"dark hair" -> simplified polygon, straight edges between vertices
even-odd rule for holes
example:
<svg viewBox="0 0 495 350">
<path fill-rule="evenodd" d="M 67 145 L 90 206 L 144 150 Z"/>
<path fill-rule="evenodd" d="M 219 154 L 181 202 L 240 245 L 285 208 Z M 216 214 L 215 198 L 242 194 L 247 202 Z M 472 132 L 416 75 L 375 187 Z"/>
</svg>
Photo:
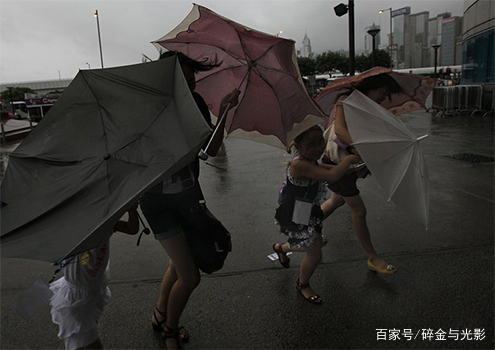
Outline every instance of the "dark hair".
<svg viewBox="0 0 495 350">
<path fill-rule="evenodd" d="M 369 91 L 377 89 L 384 87 L 388 88 L 390 94 L 402 92 L 402 89 L 395 79 L 387 73 L 380 74 L 368 77 L 356 84 L 354 88 L 365 94 Z"/>
<path fill-rule="evenodd" d="M 323 132 L 323 131 L 319 125 L 314 125 L 303 132 L 294 138 L 294 143 L 300 145 L 305 135 L 309 133 L 309 132 L 314 130 L 318 130 Z"/>
<path fill-rule="evenodd" d="M 177 55 L 178 58 L 181 65 L 186 65 L 190 67 L 196 73 L 202 71 L 207 71 L 220 66 L 220 63 L 215 59 L 212 63 L 200 62 L 192 59 L 180 52 L 176 51 L 167 51 L 162 53 L 161 52 L 159 59 L 167 58 L 173 56 Z"/>
<path fill-rule="evenodd" d="M 358 90 L 364 94 L 372 90 L 378 89 L 383 87 L 387 87 L 389 91 L 388 96 L 390 100 L 390 95 L 395 93 L 399 93 L 403 91 L 401 87 L 393 77 L 386 73 L 382 73 L 380 74 L 368 77 L 357 83 L 353 84 L 351 88 L 337 96 L 338 98 L 344 95 L 348 95 L 354 90 Z"/>
</svg>

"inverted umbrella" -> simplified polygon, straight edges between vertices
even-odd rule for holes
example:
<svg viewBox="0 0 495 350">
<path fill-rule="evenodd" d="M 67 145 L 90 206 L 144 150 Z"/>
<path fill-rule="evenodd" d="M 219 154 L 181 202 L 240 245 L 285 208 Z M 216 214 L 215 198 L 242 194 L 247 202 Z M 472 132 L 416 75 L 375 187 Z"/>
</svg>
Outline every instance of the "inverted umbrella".
<svg viewBox="0 0 495 350">
<path fill-rule="evenodd" d="M 387 110 L 358 91 L 354 91 L 351 95 L 342 102 L 350 135 L 360 155 L 390 200 L 419 220 L 427 227 L 429 210 L 428 171 L 423 156 L 420 140 L 428 135 L 417 138 L 404 124 L 404 123 Z"/>
<path fill-rule="evenodd" d="M 330 125 L 333 121 L 333 117 L 330 113 L 338 97 L 342 94 L 348 92 L 350 93 L 352 88 L 358 83 L 369 77 L 381 74 L 389 74 L 398 84 L 402 90 L 400 93 L 394 93 L 380 104 L 396 116 L 418 110 L 425 109 L 425 103 L 428 96 L 437 84 L 436 80 L 431 78 L 410 74 L 400 73 L 394 72 L 387 68 L 381 67 L 374 67 L 358 75 L 337 79 L 326 87 L 322 91 L 316 98 L 316 101 L 320 107 L 326 114 L 330 115 Z"/>
<path fill-rule="evenodd" d="M 175 172 L 192 161 L 211 132 L 194 101 L 175 56 L 155 62 L 107 69 L 80 71 L 65 92 L 41 122 L 10 156 L 9 163 L 1 187 L 2 200 L 1 217 L 1 256 L 58 262 L 64 258 L 87 250 L 96 246 L 111 234 L 113 225 L 138 198 L 142 193 L 166 176 Z"/>
<path fill-rule="evenodd" d="M 285 149 L 296 136 L 313 125 L 326 122 L 326 118 L 309 96 L 301 77 L 296 58 L 294 41 L 263 33 L 247 27 L 221 16 L 202 6 L 195 5 L 189 15 L 173 30 L 153 43 L 160 50 L 178 51 L 195 60 L 201 61 L 208 60 L 220 62 L 220 66 L 209 71 L 197 73 L 197 91 L 203 96 L 213 113 L 218 116 L 220 102 L 218 98 L 238 88 L 241 92 L 235 112 L 227 116 L 226 127 L 228 135 L 257 141 Z"/>
</svg>

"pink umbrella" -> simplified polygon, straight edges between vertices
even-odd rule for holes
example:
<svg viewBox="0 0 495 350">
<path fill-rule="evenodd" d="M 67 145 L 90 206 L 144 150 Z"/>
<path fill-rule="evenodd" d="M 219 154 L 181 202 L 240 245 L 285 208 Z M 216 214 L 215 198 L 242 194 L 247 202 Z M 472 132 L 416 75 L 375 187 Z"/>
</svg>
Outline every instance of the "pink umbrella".
<svg viewBox="0 0 495 350">
<path fill-rule="evenodd" d="M 173 30 L 152 43 L 160 50 L 178 51 L 195 60 L 202 61 L 218 60 L 220 66 L 209 71 L 197 73 L 197 84 L 196 89 L 205 99 L 213 114 L 218 115 L 221 97 L 237 88 L 241 91 L 239 102 L 233 113 L 227 114 L 226 127 L 228 135 L 253 140 L 285 149 L 295 137 L 313 125 L 326 123 L 326 118 L 323 113 L 309 96 L 300 74 L 295 53 L 295 41 L 289 40 L 257 31 L 223 17 L 204 7 L 195 4 L 188 16 Z"/>
<path fill-rule="evenodd" d="M 425 102 L 428 96 L 437 84 L 436 80 L 431 78 L 410 74 L 399 73 L 391 71 L 387 68 L 381 67 L 375 67 L 355 76 L 348 77 L 337 79 L 328 86 L 317 96 L 316 101 L 323 111 L 329 116 L 337 98 L 343 93 L 347 92 L 351 93 L 351 89 L 359 82 L 369 77 L 381 74 L 388 74 L 393 77 L 402 89 L 401 93 L 392 94 L 390 99 L 385 100 L 380 104 L 396 116 L 418 110 L 425 109 Z"/>
</svg>

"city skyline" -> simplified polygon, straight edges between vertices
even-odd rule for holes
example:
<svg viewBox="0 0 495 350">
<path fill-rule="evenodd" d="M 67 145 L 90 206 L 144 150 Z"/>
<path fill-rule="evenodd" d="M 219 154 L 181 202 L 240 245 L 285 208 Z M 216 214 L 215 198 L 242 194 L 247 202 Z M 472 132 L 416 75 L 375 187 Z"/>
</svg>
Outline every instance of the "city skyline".
<svg viewBox="0 0 495 350">
<path fill-rule="evenodd" d="M 105 68 L 116 66 L 140 63 L 143 54 L 155 60 L 159 54 L 150 43 L 171 30 L 182 21 L 192 8 L 192 3 L 188 1 L 84 1 L 1 1 L 0 3 L 1 35 L 1 56 L 0 79 L 1 83 L 28 81 L 66 79 L 73 78 L 79 69 L 100 68 L 100 57 L 96 24 L 93 14 L 98 9 L 100 18 L 102 48 Z M 242 1 L 202 1 L 200 4 L 225 17 L 254 29 L 275 35 L 282 29 L 280 36 L 294 40 L 296 49 L 300 51 L 305 33 L 310 37 L 312 50 L 316 55 L 326 51 L 348 50 L 348 14 L 338 18 L 332 9 L 342 1 L 330 2 L 326 0 L 292 1 Z M 445 1 L 403 0 L 389 1 L 367 1 L 355 0 L 356 53 L 364 50 L 364 28 L 374 23 L 381 26 L 381 44 L 387 42 L 390 17 L 389 11 L 379 14 L 379 9 L 411 7 L 411 13 L 429 11 L 431 17 L 443 12 L 452 12 L 452 16 L 463 16 L 464 0 Z"/>
</svg>

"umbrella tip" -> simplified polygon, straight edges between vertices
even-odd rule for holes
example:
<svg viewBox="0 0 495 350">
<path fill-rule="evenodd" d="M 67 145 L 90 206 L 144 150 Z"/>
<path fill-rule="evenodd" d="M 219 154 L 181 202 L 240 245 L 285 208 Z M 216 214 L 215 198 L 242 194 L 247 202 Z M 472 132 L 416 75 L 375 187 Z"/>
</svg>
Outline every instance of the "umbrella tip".
<svg viewBox="0 0 495 350">
<path fill-rule="evenodd" d="M 430 135 L 427 134 L 425 135 L 424 135 L 420 137 L 417 138 L 417 141 L 420 141 L 428 137 Z"/>
<path fill-rule="evenodd" d="M 206 161 L 209 157 L 207 153 L 206 153 L 202 150 L 201 149 L 198 155 L 198 159 L 199 158 L 204 161 Z"/>
</svg>

